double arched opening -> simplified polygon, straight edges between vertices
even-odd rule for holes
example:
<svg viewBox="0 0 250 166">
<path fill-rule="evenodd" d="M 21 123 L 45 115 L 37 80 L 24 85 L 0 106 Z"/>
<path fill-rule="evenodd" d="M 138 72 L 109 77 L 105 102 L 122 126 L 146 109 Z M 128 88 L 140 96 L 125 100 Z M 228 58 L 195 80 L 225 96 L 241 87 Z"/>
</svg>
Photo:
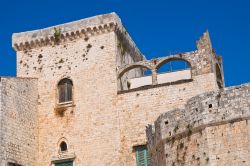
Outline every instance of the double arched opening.
<svg viewBox="0 0 250 166">
<path fill-rule="evenodd" d="M 148 62 L 143 64 L 142 62 L 129 65 L 122 69 L 120 71 L 118 74 L 119 90 L 126 90 L 133 89 L 145 86 L 152 85 L 160 84 L 178 81 L 181 80 L 191 79 L 191 65 L 187 60 L 179 58 L 167 58 L 165 59 L 161 59 L 156 61 L 152 59 L 152 62 Z"/>
</svg>

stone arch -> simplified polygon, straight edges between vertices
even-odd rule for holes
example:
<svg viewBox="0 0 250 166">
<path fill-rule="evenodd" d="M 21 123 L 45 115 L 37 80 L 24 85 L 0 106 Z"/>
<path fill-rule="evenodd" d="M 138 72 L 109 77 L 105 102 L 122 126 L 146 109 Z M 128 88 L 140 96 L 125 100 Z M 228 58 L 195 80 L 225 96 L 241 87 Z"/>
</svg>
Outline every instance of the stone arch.
<svg viewBox="0 0 250 166">
<path fill-rule="evenodd" d="M 173 56 L 167 57 L 159 59 L 156 61 L 155 66 L 156 80 L 157 84 L 161 84 L 169 82 L 174 82 L 183 80 L 187 80 L 192 79 L 192 66 L 190 62 L 186 59 L 182 57 L 179 57 L 182 55 L 175 55 Z M 172 70 L 172 66 L 171 64 L 170 70 L 165 70 L 170 66 L 166 65 L 170 62 L 172 62 L 175 61 L 174 65 L 173 66 L 179 68 L 176 70 Z M 179 67 L 183 65 L 183 62 L 185 62 L 183 67 Z M 186 68 L 186 63 L 188 66 L 188 68 Z M 163 69 L 163 71 L 159 71 L 162 69 Z M 177 60 L 177 64 L 176 62 Z"/>
<path fill-rule="evenodd" d="M 152 83 L 151 81 L 147 81 L 142 84 L 144 85 L 141 85 L 141 82 L 137 82 L 132 83 L 130 79 L 137 78 L 136 75 L 138 74 L 139 77 L 144 77 L 145 75 L 145 71 L 148 70 L 151 74 L 152 72 L 152 68 L 153 68 L 150 62 L 151 61 L 140 61 L 132 64 L 128 64 L 124 66 L 123 66 L 118 70 L 117 75 L 118 83 L 117 81 L 118 89 L 121 90 L 127 90 L 132 88 L 132 89 L 136 87 L 144 86 Z M 125 76 L 125 73 L 128 73 L 133 70 L 134 69 L 137 71 L 133 71 L 130 76 L 128 75 Z M 135 77 L 131 75 L 135 74 Z M 148 75 L 146 76 L 151 76 L 152 74 Z M 135 85 L 137 86 L 132 86 Z M 145 85 L 143 84 L 145 83 Z M 145 69 L 147 70 L 144 70 Z M 137 73 L 138 72 L 140 73 Z"/>
<path fill-rule="evenodd" d="M 118 73 L 118 79 L 119 79 L 127 72 L 133 69 L 138 68 L 146 68 L 150 70 L 152 70 L 152 66 L 148 64 L 144 64 L 139 62 L 140 63 L 135 63 L 127 65 L 120 69 L 120 71 Z"/>
<path fill-rule="evenodd" d="M 63 137 L 59 139 L 57 143 L 58 153 L 59 151 L 59 153 L 68 151 L 69 146 L 68 141 L 65 137 Z"/>
<path fill-rule="evenodd" d="M 192 70 L 192 65 L 189 60 L 186 59 L 182 57 L 178 56 L 171 56 L 173 57 L 168 57 L 160 59 L 156 64 L 155 67 L 157 70 L 162 66 L 167 63 L 173 61 L 185 61 L 190 67 Z"/>
</svg>

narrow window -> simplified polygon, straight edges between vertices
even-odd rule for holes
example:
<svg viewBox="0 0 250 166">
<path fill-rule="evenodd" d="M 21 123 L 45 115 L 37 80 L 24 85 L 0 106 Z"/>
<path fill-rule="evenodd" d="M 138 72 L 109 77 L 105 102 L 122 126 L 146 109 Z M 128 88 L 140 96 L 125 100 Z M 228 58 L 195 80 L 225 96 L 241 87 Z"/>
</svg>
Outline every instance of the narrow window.
<svg viewBox="0 0 250 166">
<path fill-rule="evenodd" d="M 63 152 L 67 151 L 67 145 L 63 140 L 60 145 L 60 149 L 62 153 Z"/>
<path fill-rule="evenodd" d="M 139 145 L 141 146 L 137 146 L 135 147 L 136 155 L 136 160 L 137 166 L 149 166 L 149 159 L 147 147 L 146 145 Z"/>
<path fill-rule="evenodd" d="M 59 103 L 67 102 L 72 101 L 72 89 L 73 85 L 71 80 L 66 78 L 64 79 L 62 79 L 58 84 L 58 89 L 59 99 Z"/>
</svg>

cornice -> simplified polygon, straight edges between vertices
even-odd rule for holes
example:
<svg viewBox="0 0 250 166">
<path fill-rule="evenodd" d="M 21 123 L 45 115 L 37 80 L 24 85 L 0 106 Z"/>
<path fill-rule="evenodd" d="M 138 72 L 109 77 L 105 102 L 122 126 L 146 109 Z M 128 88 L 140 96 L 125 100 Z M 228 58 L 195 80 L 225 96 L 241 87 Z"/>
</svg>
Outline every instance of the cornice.
<svg viewBox="0 0 250 166">
<path fill-rule="evenodd" d="M 36 47 L 47 46 L 45 45 L 55 44 L 59 42 L 63 42 L 68 40 L 71 41 L 76 39 L 79 38 L 92 37 L 90 36 L 111 32 L 109 31 L 114 31 L 117 27 L 121 27 L 117 29 L 121 29 L 122 25 L 121 21 L 119 17 L 116 13 L 108 13 L 110 14 L 105 14 L 87 18 L 80 20 L 63 24 L 50 27 L 42 29 L 24 32 L 18 33 L 14 33 L 12 36 L 12 44 L 13 48 L 17 51 L 20 51 L 26 49 L 30 49 Z M 60 28 L 60 34 L 59 36 L 55 36 L 55 29 L 59 30 Z"/>
<path fill-rule="evenodd" d="M 115 30 L 116 29 L 118 24 L 114 22 L 110 22 L 108 23 L 102 24 L 95 26 L 91 26 L 77 29 L 77 30 L 66 31 L 62 31 L 59 38 L 59 41 L 57 41 L 55 35 L 54 37 L 54 32 L 52 28 L 50 34 L 39 37 L 27 38 L 26 40 L 24 39 L 23 41 L 17 40 L 17 42 L 13 36 L 13 43 L 12 47 L 17 51 L 18 51 L 40 47 L 50 45 L 52 45 L 67 41 L 71 41 L 80 38 L 84 38 L 93 36 L 110 32 Z M 54 27 L 57 28 L 57 26 Z"/>
<path fill-rule="evenodd" d="M 105 14 L 92 17 L 76 21 L 54 26 L 48 28 L 37 30 L 25 32 L 17 33 L 12 34 L 12 47 L 17 51 L 22 51 L 51 45 L 60 44 L 63 42 L 72 41 L 76 40 L 80 38 L 88 38 L 92 36 L 98 35 L 111 32 L 115 32 L 120 40 L 125 44 L 127 49 L 130 54 L 135 56 L 137 60 L 146 59 L 140 51 L 122 24 L 121 20 L 117 14 L 113 12 L 114 13 Z M 60 29 L 60 36 L 55 37 L 55 29 Z"/>
</svg>

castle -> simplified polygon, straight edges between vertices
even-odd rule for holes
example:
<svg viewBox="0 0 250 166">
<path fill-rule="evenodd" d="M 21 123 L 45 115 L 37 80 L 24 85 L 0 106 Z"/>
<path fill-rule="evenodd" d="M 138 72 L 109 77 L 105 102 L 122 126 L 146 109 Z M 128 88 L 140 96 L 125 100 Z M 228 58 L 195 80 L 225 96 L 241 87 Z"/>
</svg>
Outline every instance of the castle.
<svg viewBox="0 0 250 166">
<path fill-rule="evenodd" d="M 12 42 L 17 55 L 17 77 L 0 77 L 0 166 L 86 166 L 91 165 L 98 166 L 107 165 L 142 166 L 153 165 L 157 166 L 180 165 L 249 165 L 250 153 L 250 126 L 248 122 L 250 114 L 250 85 L 246 84 L 241 86 L 225 88 L 224 83 L 222 60 L 213 50 L 208 32 L 205 32 L 197 42 L 197 51 L 176 54 L 165 57 L 147 60 L 139 50 L 123 26 L 119 17 L 114 12 L 44 29 L 13 34 Z M 171 70 L 167 72 L 159 72 L 164 65 L 175 62 L 176 61 L 183 62 L 186 66 L 181 70 Z"/>
</svg>

